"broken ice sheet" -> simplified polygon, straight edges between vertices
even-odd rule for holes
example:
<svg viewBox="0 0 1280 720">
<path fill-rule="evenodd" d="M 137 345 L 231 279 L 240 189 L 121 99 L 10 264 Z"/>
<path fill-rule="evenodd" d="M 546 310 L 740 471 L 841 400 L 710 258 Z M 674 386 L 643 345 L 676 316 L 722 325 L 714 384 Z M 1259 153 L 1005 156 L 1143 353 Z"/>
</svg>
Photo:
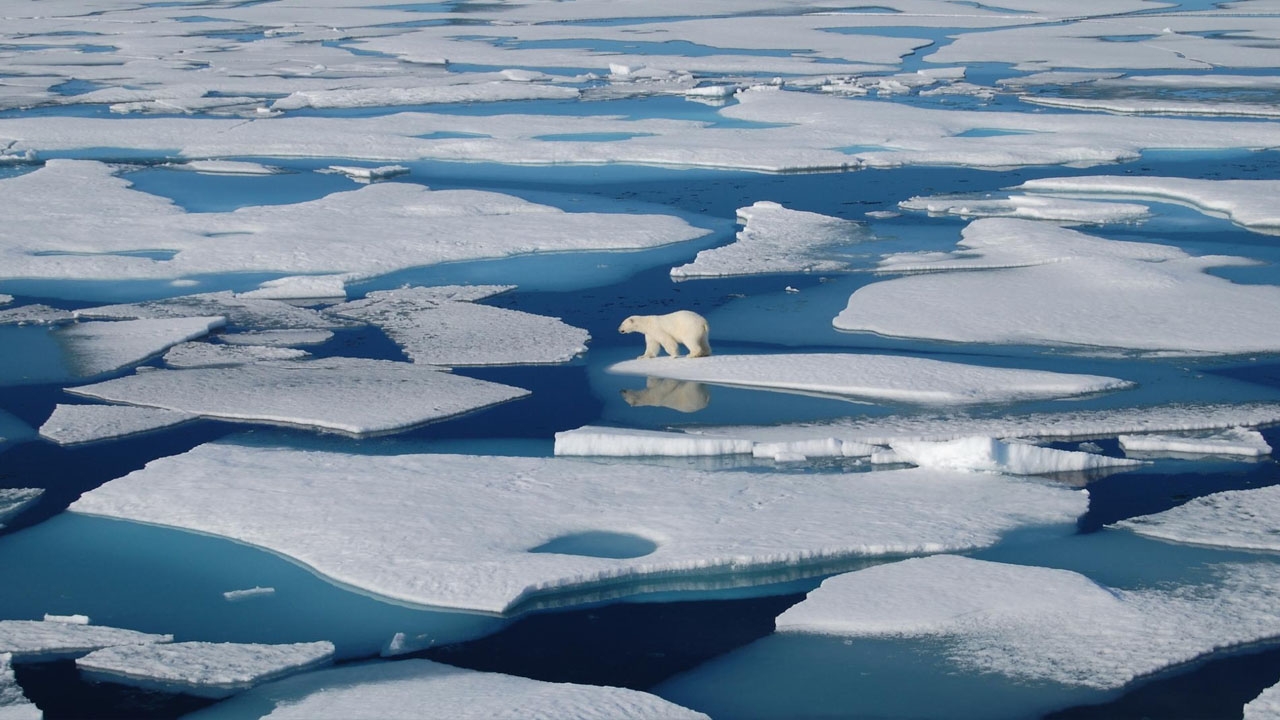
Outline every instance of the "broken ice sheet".
<svg viewBox="0 0 1280 720">
<path fill-rule="evenodd" d="M 265 361 L 299 360 L 309 357 L 309 353 L 295 348 L 201 342 L 186 342 L 171 347 L 163 357 L 164 364 L 172 368 L 225 367 Z"/>
<path fill-rule="evenodd" d="M 165 409 L 125 406 L 73 404 L 59 404 L 39 430 L 40 436 L 61 445 L 70 445 L 122 437 L 172 426 L 195 419 L 194 415 Z"/>
<path fill-rule="evenodd" d="M 184 317 L 169 319 L 145 319 L 105 322 L 83 322 L 53 330 L 53 337 L 62 347 L 68 363 L 76 377 L 89 378 L 136 365 L 176 344 L 206 335 L 212 330 L 225 324 L 223 317 Z"/>
<path fill-rule="evenodd" d="M 906 462 L 917 466 L 977 471 L 1000 472 L 1018 475 L 1044 475 L 1087 472 L 1108 468 L 1131 468 L 1144 464 L 1139 460 L 1109 457 L 1091 453 L 1039 447 L 1031 444 L 1004 442 L 994 438 L 977 436 L 940 442 L 913 440 L 903 440 L 890 443 L 893 462 Z"/>
<path fill-rule="evenodd" d="M 11 656 L 7 653 L 0 653 L 0 718 L 7 720 L 40 720 L 43 716 L 41 710 L 27 700 L 22 689 L 18 684 L 11 668 Z"/>
<path fill-rule="evenodd" d="M 1273 720 L 1280 715 L 1280 684 L 1267 688 L 1258 696 L 1245 705 L 1243 713 L 1243 720 Z"/>
<path fill-rule="evenodd" d="M 1217 431 L 1192 434 L 1167 434 L 1155 433 L 1136 435 L 1128 434 L 1117 437 L 1121 446 L 1128 455 L 1145 457 L 1160 456 L 1227 456 L 1260 458 L 1271 455 L 1272 449 L 1258 430 L 1236 427 Z"/>
<path fill-rule="evenodd" d="M 180 296 L 159 300 L 92 307 L 74 311 L 78 318 L 120 319 L 159 318 L 182 318 L 196 316 L 223 316 L 229 325 L 258 329 L 323 329 L 347 326 L 349 324 L 338 319 L 326 316 L 313 309 L 296 306 L 277 299 L 253 297 L 226 292 L 217 292 Z"/>
<path fill-rule="evenodd" d="M 1159 513 L 1132 518 L 1116 523 L 1114 527 L 1130 530 L 1142 535 L 1179 543 L 1280 552 L 1280 485 L 1259 488 L 1226 491 L 1195 498 L 1181 505 Z"/>
<path fill-rule="evenodd" d="M 0 529 L 4 529 L 5 523 L 16 517 L 24 510 L 37 501 L 44 491 L 40 488 L 0 488 Z"/>
<path fill-rule="evenodd" d="M 145 468 L 86 493 L 72 507 L 73 511 L 170 526 L 227 537 L 286 555 L 334 581 L 408 603 L 494 612 L 639 594 L 670 584 L 683 588 L 748 586 L 768 582 L 773 575 L 803 576 L 809 566 L 987 546 L 1018 527 L 1070 524 L 1085 510 L 1087 496 L 1082 492 L 989 474 L 917 470 L 826 476 L 711 472 L 563 459 L 445 455 L 369 456 L 212 444 L 152 462 Z M 634 540 L 625 556 L 602 555 L 587 543 L 577 550 L 531 552 L 547 543 L 595 532 Z M 334 532 L 297 532 L 298 527 L 329 527 Z"/>
<path fill-rule="evenodd" d="M 44 662 L 78 657 L 100 648 L 121 645 L 134 645 L 172 642 L 172 635 L 151 634 L 111 627 L 53 620 L 0 620 L 0 653 L 9 653 L 17 662 Z"/>
</svg>

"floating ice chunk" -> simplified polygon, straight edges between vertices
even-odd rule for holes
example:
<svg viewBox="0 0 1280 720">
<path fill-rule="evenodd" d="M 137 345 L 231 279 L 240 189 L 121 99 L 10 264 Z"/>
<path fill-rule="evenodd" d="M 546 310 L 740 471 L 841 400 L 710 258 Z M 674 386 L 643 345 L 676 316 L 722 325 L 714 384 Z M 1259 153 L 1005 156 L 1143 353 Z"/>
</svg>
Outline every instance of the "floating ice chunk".
<svg viewBox="0 0 1280 720">
<path fill-rule="evenodd" d="M 280 168 L 255 162 L 223 160 L 193 160 L 181 163 L 174 163 L 167 166 L 174 169 L 194 171 L 202 174 L 219 175 L 247 175 L 254 176 L 279 174 L 283 172 Z"/>
<path fill-rule="evenodd" d="M 176 345 L 169 349 L 163 357 L 165 364 L 174 368 L 225 367 L 255 362 L 278 360 L 298 360 L 310 356 L 306 351 L 284 347 L 272 347 L 236 344 L 217 344 L 206 342 L 189 342 Z"/>
<path fill-rule="evenodd" d="M 802 460 L 814 457 L 866 457 L 871 455 L 878 447 L 856 442 L 843 441 L 833 438 L 813 438 L 815 439 L 784 442 L 773 442 L 755 443 L 752 448 L 752 457 L 763 458 L 797 457 Z"/>
<path fill-rule="evenodd" d="M 575 88 L 522 81 L 497 80 L 499 81 L 440 84 L 420 84 L 410 87 L 376 87 L 297 91 L 272 103 L 271 110 L 286 111 L 307 108 L 335 108 L 380 107 L 442 103 L 494 102 L 516 100 L 569 100 L 578 97 L 579 91 Z"/>
<path fill-rule="evenodd" d="M 15 517 L 28 507 L 36 502 L 45 490 L 39 488 L 0 488 L 0 530 L 4 527 L 5 523 Z"/>
<path fill-rule="evenodd" d="M 753 443 L 747 440 L 707 437 L 680 433 L 588 426 L 555 433 L 554 455 L 561 456 L 638 457 L 649 456 L 669 456 L 684 457 L 716 455 L 748 454 L 752 452 Z"/>
<path fill-rule="evenodd" d="M 122 645 L 140 645 L 172 642 L 172 636 L 143 633 L 131 630 L 69 622 L 21 620 L 0 620 L 0 653 L 9 653 L 16 662 L 42 662 L 75 658 L 101 648 Z"/>
<path fill-rule="evenodd" d="M 400 165 L 393 165 L 374 167 L 331 165 L 328 170 L 336 173 L 345 175 L 355 180 L 363 182 L 370 182 L 392 178 L 409 173 L 411 169 Z"/>
<path fill-rule="evenodd" d="M 1276 210 L 1274 198 L 1280 193 L 1280 180 L 1213 180 L 1171 177 L 1095 176 L 1034 179 L 1017 186 L 1023 190 L 1040 193 L 1064 193 L 1093 196 L 1112 196 L 1166 200 L 1188 205 L 1205 213 L 1225 216 L 1241 226 L 1261 232 L 1280 233 L 1280 211 Z"/>
<path fill-rule="evenodd" d="M 328 330 L 316 329 L 303 329 L 301 330 L 275 330 L 251 331 L 236 333 L 226 333 L 218 336 L 222 342 L 231 345 L 252 345 L 268 347 L 285 347 L 319 345 L 325 343 L 333 337 L 333 333 Z"/>
<path fill-rule="evenodd" d="M 242 298 L 283 300 L 346 299 L 346 275 L 310 275 L 284 277 L 262 283 L 258 289 L 237 294 Z"/>
<path fill-rule="evenodd" d="M 1265 689 L 1260 695 L 1245 705 L 1243 712 L 1243 720 L 1275 720 L 1280 717 L 1280 684 Z"/>
<path fill-rule="evenodd" d="M 361 320 L 379 326 L 416 363 L 450 366 L 529 364 L 566 362 L 585 352 L 589 334 L 584 330 L 570 326 L 555 318 L 467 302 L 477 294 L 486 298 L 495 286 L 483 286 L 478 290 L 464 287 L 408 288 L 371 292 L 366 298 L 331 308 L 329 312 L 344 318 Z"/>
<path fill-rule="evenodd" d="M 34 304 L 0 310 L 0 325 L 8 325 L 12 324 L 23 325 L 34 324 L 51 325 L 68 323 L 75 319 L 74 314 L 70 311 L 41 304 Z"/>
<path fill-rule="evenodd" d="M 18 684 L 11 668 L 11 656 L 7 653 L 0 653 L 0 720 L 41 720 L 43 714 L 39 708 L 26 699 L 22 689 Z"/>
<path fill-rule="evenodd" d="M 194 419 L 194 415 L 165 409 L 121 406 L 75 404 L 59 404 L 39 430 L 40 436 L 60 445 L 69 445 L 118 438 L 173 426 Z"/>
<path fill-rule="evenodd" d="M 53 330 L 54 337 L 61 345 L 67 358 L 68 364 L 79 377 L 88 378 L 136 365 L 176 344 L 203 336 L 226 323 L 223 317 L 182 317 L 169 319 L 145 319 L 110 322 L 83 322 Z"/>
<path fill-rule="evenodd" d="M 192 715 L 193 720 L 259 716 L 266 709 L 273 720 L 314 720 L 374 717 L 386 720 L 484 720 L 492 718 L 562 718 L 566 720 L 609 720 L 620 718 L 659 720 L 706 720 L 706 716 L 643 692 L 622 688 L 546 682 L 514 676 L 463 669 L 424 660 L 414 659 L 349 665 L 300 675 L 251 690 L 240 696 Z"/>
<path fill-rule="evenodd" d="M 658 587 L 725 587 L 766 582 L 773 572 L 794 578 L 843 561 L 984 547 L 1018 526 L 1072 523 L 1087 507 L 1087 493 L 998 475 L 916 469 L 862 474 L 857 477 L 718 472 L 552 458 L 431 455 L 371 456 L 212 444 L 157 461 L 85 494 L 72 507 L 73 511 L 176 527 L 231 538 L 285 555 L 340 583 L 409 603 L 497 612 L 593 601 L 651 591 Z M 592 532 L 638 536 L 656 547 L 650 553 L 624 558 L 595 556 L 588 547 L 576 552 L 529 552 L 553 540 Z M 299 528 L 338 528 L 342 531 L 300 532 Z"/>
<path fill-rule="evenodd" d="M 1020 98 L 1024 102 L 1051 107 L 1093 110 L 1123 114 L 1172 115 L 1189 115 L 1219 117 L 1280 118 L 1280 104 L 1236 102 L 1179 100 L 1170 98 L 1154 100 L 1129 97 L 1100 99 L 1094 98 L 1054 97 L 1041 95 L 1027 95 Z"/>
<path fill-rule="evenodd" d="M 1260 488 L 1220 492 L 1200 497 L 1161 513 L 1133 518 L 1116 523 L 1114 527 L 1126 529 L 1148 536 L 1176 542 L 1213 546 L 1274 551 L 1280 551 L 1280 526 L 1277 522 L 1280 508 L 1280 485 Z"/>
<path fill-rule="evenodd" d="M 1122 448 L 1127 452 L 1135 452 L 1147 455 L 1158 454 L 1223 455 L 1233 456 L 1263 457 L 1271 454 L 1272 448 L 1258 431 L 1245 428 L 1231 428 L 1211 433 L 1202 433 L 1195 435 L 1146 434 L 1142 435 L 1120 435 L 1118 439 Z"/>
<path fill-rule="evenodd" d="M 259 684 L 320 667 L 331 662 L 334 652 L 333 643 L 319 642 L 284 644 L 185 642 L 168 644 L 115 646 L 97 650 L 76 660 L 77 669 L 89 679 L 129 685 L 145 689 L 215 698 L 227 697 Z"/>
<path fill-rule="evenodd" d="M 43 619 L 47 622 L 61 622 L 84 625 L 88 625 L 90 621 L 88 616 L 79 614 L 73 615 L 55 615 L 46 613 Z"/>
<path fill-rule="evenodd" d="M 6 305 L 14 301 L 14 297 L 11 295 L 0 293 L 0 306 Z"/>
<path fill-rule="evenodd" d="M 1134 222 L 1148 218 L 1151 214 L 1146 206 L 1134 204 L 1102 202 L 1022 195 L 1011 195 L 1005 198 L 953 196 L 914 197 L 899 203 L 900 208 L 937 215 L 954 215 L 968 218 L 981 217 L 1006 217 L 1074 223 L 1096 224 Z"/>
<path fill-rule="evenodd" d="M 1204 271 L 1215 266 L 1253 264 L 1247 259 L 1218 256 L 1194 257 L 1167 245 L 1097 239 L 1070 229 L 1025 220 L 981 219 L 967 226 L 955 254 L 890 256 L 880 265 L 883 271 L 924 273 L 868 284 L 853 294 L 833 325 L 841 330 L 961 342 L 1091 346 L 1173 354 L 1270 352 L 1280 349 L 1280 316 L 1268 310 L 1280 303 L 1280 287 L 1236 284 Z M 988 271 L 999 269 L 998 280 Z"/>
<path fill-rule="evenodd" d="M 830 272 L 845 269 L 848 263 L 830 257 L 835 247 L 865 241 L 869 236 L 859 223 L 815 213 L 791 210 L 773 202 L 760 201 L 751 206 L 738 209 L 737 214 L 743 226 L 733 244 L 699 252 L 693 262 L 671 269 L 671 277 L 678 279 L 697 277 L 730 276 L 773 273 Z"/>
<path fill-rule="evenodd" d="M 995 672 L 1017 679 L 1105 689 L 1121 687 L 1139 677 L 1220 649 L 1273 637 L 1280 614 L 1272 600 L 1280 568 L 1264 563 L 1219 566 L 1215 585 L 1145 590 L 1108 589 L 1077 573 L 1062 570 L 995 563 L 949 555 L 907 560 L 829 578 L 805 600 L 776 618 L 777 631 L 855 637 L 941 637 L 948 659 L 966 671 Z"/>
<path fill-rule="evenodd" d="M 975 366 L 914 357 L 859 354 L 816 353 L 812 354 L 718 355 L 694 359 L 653 358 L 624 361 L 608 368 L 612 372 L 829 396 L 936 405 L 951 405 L 998 402 L 1077 395 L 1123 389 L 1131 385 L 1125 381 L 1107 377 Z"/>
<path fill-rule="evenodd" d="M 312 309 L 300 307 L 275 299 L 237 295 L 230 292 L 218 292 L 183 296 L 162 300 L 94 307 L 75 311 L 76 317 L 113 319 L 134 318 L 175 318 L 220 315 L 226 318 L 227 324 L 258 329 L 304 329 L 341 327 L 349 325 L 334 318 L 327 317 Z"/>
<path fill-rule="evenodd" d="M 251 599 L 271 596 L 275 594 L 275 588 L 257 586 L 247 589 L 229 591 L 222 593 L 225 599 L 231 602 L 238 602 Z"/>
<path fill-rule="evenodd" d="M 898 441 L 891 444 L 897 462 L 906 462 L 919 466 L 978 471 L 1000 472 L 1017 475 L 1038 475 L 1095 470 L 1101 468 L 1132 467 L 1144 464 L 1139 460 L 1110 457 L 1088 453 L 1060 450 L 1021 443 L 1008 443 L 989 437 L 972 437 L 941 442 L 923 441 Z"/>
<path fill-rule="evenodd" d="M 528 391 L 407 363 L 351 358 L 330 358 L 304 361 L 259 363 L 227 368 L 203 368 L 184 370 L 157 370 L 90 385 L 67 389 L 72 393 L 113 402 L 156 407 L 217 419 L 308 427 L 360 436 L 391 432 L 472 411 L 527 395 Z"/>
</svg>

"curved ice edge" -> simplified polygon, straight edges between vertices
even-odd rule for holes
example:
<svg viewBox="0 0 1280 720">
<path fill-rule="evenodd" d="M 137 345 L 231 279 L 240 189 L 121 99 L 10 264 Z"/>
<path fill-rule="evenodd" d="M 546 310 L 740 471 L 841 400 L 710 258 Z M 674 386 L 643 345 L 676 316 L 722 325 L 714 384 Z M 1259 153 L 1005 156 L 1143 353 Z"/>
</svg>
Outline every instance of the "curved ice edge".
<svg viewBox="0 0 1280 720">
<path fill-rule="evenodd" d="M 110 671 L 77 665 L 77 670 L 82 678 L 95 682 L 105 682 L 124 685 L 154 692 L 185 695 L 220 700 L 270 682 L 286 677 L 316 670 L 333 664 L 335 659 L 331 656 L 309 662 L 278 669 L 250 680 L 220 683 L 204 683 L 179 680 L 166 680 L 124 671 Z"/>
</svg>

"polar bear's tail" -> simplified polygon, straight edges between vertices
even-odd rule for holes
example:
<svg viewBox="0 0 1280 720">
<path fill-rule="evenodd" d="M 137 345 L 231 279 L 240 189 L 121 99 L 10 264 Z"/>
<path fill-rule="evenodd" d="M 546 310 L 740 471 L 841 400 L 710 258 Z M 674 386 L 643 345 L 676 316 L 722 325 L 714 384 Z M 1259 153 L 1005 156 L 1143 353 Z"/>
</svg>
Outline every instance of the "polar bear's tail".
<svg viewBox="0 0 1280 720">
<path fill-rule="evenodd" d="M 700 357 L 710 356 L 712 352 L 709 342 L 709 325 L 704 318 L 700 318 L 702 327 L 699 339 L 699 346 L 694 354 Z"/>
</svg>

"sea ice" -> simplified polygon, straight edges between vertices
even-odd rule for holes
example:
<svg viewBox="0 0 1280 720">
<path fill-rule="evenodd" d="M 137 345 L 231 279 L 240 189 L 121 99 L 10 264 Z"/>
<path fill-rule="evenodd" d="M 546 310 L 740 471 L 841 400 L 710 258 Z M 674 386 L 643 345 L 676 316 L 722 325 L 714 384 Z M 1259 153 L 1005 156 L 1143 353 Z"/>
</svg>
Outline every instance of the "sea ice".
<svg viewBox="0 0 1280 720">
<path fill-rule="evenodd" d="M 778 442 L 755 442 L 749 439 L 704 435 L 693 432 L 670 432 L 591 426 L 585 426 L 577 429 L 555 433 L 554 455 L 561 456 L 631 457 L 657 456 L 682 457 L 733 455 L 751 455 L 758 458 L 776 458 L 783 454 L 798 455 L 802 458 L 817 457 L 867 457 L 875 451 L 876 446 L 831 438 L 817 438 Z"/>
<path fill-rule="evenodd" d="M 291 300 L 328 300 L 333 299 L 346 300 L 346 283 L 349 276 L 342 274 L 334 275 L 313 275 L 289 276 L 263 282 L 256 290 L 239 293 L 236 297 L 256 299 Z"/>
<path fill-rule="evenodd" d="M 42 662 L 75 658 L 101 648 L 122 645 L 140 645 L 172 642 L 172 636 L 143 633 L 131 630 L 71 622 L 22 620 L 0 620 L 0 653 L 10 653 L 15 662 Z"/>
<path fill-rule="evenodd" d="M 33 304 L 0 310 L 0 325 L 27 325 L 31 324 L 50 325 L 64 324 L 74 321 L 75 315 L 70 311 L 41 304 Z"/>
<path fill-rule="evenodd" d="M 86 493 L 72 507 L 73 511 L 175 527 L 227 537 L 285 555 L 340 583 L 409 603 L 494 612 L 639 594 L 673 583 L 680 587 L 757 585 L 775 573 L 802 577 L 810 566 L 988 546 L 1015 527 L 1070 523 L 1087 508 L 1085 492 L 998 475 L 917 469 L 839 476 L 712 472 L 637 464 L 588 462 L 574 459 L 440 455 L 366 456 L 209 443 L 184 454 L 152 461 L 143 469 Z M 588 548 L 571 552 L 530 552 L 553 540 L 595 532 L 643 539 L 656 548 L 634 557 L 598 557 Z"/>
<path fill-rule="evenodd" d="M 1245 705 L 1243 713 L 1243 720 L 1275 720 L 1280 717 L 1280 684 L 1265 689 L 1260 695 Z"/>
<path fill-rule="evenodd" d="M 1280 551 L 1280 525 L 1277 521 L 1280 504 L 1280 485 L 1258 488 L 1220 492 L 1192 499 L 1186 503 L 1162 512 L 1123 520 L 1113 525 L 1147 536 L 1180 543 L 1272 551 Z"/>
<path fill-rule="evenodd" d="M 112 402 L 161 408 L 216 419 L 310 427 L 361 436 L 396 431 L 522 397 L 528 394 L 526 390 L 456 375 L 433 368 L 401 362 L 337 357 L 303 361 L 262 362 L 232 367 L 154 370 L 91 385 L 69 388 L 68 392 Z"/>
<path fill-rule="evenodd" d="M 272 330 L 250 331 L 220 334 L 219 338 L 223 343 L 231 345 L 245 345 L 271 347 L 283 347 L 306 346 L 323 344 L 333 337 L 333 333 L 329 330 L 317 329 L 311 330 L 301 329 L 299 330 Z"/>
<path fill-rule="evenodd" d="M 243 344 L 226 344 L 203 342 L 186 342 L 171 347 L 163 357 L 165 364 L 172 368 L 224 367 L 264 361 L 299 360 L 310 356 L 306 351 L 292 348 L 259 346 Z"/>
<path fill-rule="evenodd" d="M 374 167 L 331 165 L 327 170 L 345 175 L 359 182 L 370 182 L 392 178 L 409 173 L 410 169 L 400 165 L 394 165 Z"/>
<path fill-rule="evenodd" d="M 165 409 L 141 407 L 79 404 L 59 404 L 38 431 L 40 436 L 60 445 L 69 445 L 118 438 L 172 426 L 194 419 L 194 415 Z"/>
<path fill-rule="evenodd" d="M 497 718 L 517 718 L 569 720 L 610 720 L 616 718 L 664 720 L 692 720 L 707 717 L 643 692 L 621 688 L 545 682 L 514 676 L 463 669 L 415 658 L 402 661 L 378 661 L 316 671 L 258 687 L 236 698 L 188 716 L 194 720 L 229 718 L 266 717 L 275 720 L 355 720 L 365 718 L 383 720 L 487 720 Z"/>
<path fill-rule="evenodd" d="M 76 660 L 76 667 L 89 679 L 130 685 L 153 690 L 215 698 L 227 697 L 260 684 L 317 668 L 331 662 L 334 652 L 333 643 L 319 642 L 284 644 L 186 642 L 166 644 L 113 646 L 97 650 Z"/>
<path fill-rule="evenodd" d="M 1017 475 L 1038 475 L 1073 472 L 1084 472 L 1103 468 L 1132 467 L 1144 464 L 1138 460 L 1110 457 L 1084 452 L 1059 450 L 1022 443 L 1009 443 L 993 438 L 979 436 L 939 442 L 916 440 L 897 441 L 890 444 L 896 462 L 904 462 L 924 467 L 1007 473 Z"/>
<path fill-rule="evenodd" d="M 267 587 L 255 586 L 256 587 L 246 589 L 227 591 L 223 593 L 224 598 L 231 602 L 238 602 L 250 599 L 265 597 L 270 596 L 275 594 L 275 589 L 271 587 Z"/>
<path fill-rule="evenodd" d="M 182 317 L 169 319 L 144 319 L 107 322 L 82 322 L 55 329 L 52 334 L 62 347 L 68 363 L 77 377 L 88 378 L 136 365 L 176 344 L 203 336 L 226 323 L 222 317 Z"/>
<path fill-rule="evenodd" d="M 732 244 L 699 252 L 693 262 L 672 269 L 669 274 L 676 279 L 779 273 L 815 272 L 835 272 L 847 268 L 847 263 L 831 256 L 837 247 L 867 240 L 868 232 L 858 223 L 816 213 L 788 209 L 775 202 L 758 201 L 754 205 L 738 209 L 737 216 L 743 227 Z"/>
<path fill-rule="evenodd" d="M 1140 453 L 1144 455 L 1158 455 L 1179 454 L 1260 457 L 1269 456 L 1273 450 L 1257 430 L 1242 428 L 1230 428 L 1210 433 L 1186 434 L 1176 435 L 1166 434 L 1120 435 L 1118 439 L 1122 448 L 1128 453 Z"/>
<path fill-rule="evenodd" d="M 42 488 L 0 488 L 0 530 L 4 527 L 5 523 L 15 517 L 28 507 L 37 501 L 44 491 Z"/>
<path fill-rule="evenodd" d="M 36 706 L 26 699 L 22 689 L 18 684 L 10 666 L 11 656 L 7 653 L 0 653 L 0 720 L 41 720 L 43 714 Z"/>
<path fill-rule="evenodd" d="M 166 318 L 182 318 L 194 316 L 223 316 L 229 325 L 259 329 L 320 329 L 346 326 L 349 324 L 326 316 L 313 309 L 300 307 L 275 299 L 237 295 L 230 292 L 217 292 L 182 296 L 160 300 L 93 307 L 75 311 L 76 317 L 106 319 Z"/>
<path fill-rule="evenodd" d="M 13 302 L 14 297 L 11 295 L 0 293 L 0 306 L 2 306 Z"/>
<path fill-rule="evenodd" d="M 776 619 L 777 632 L 834 635 L 846 637 L 935 637 L 944 640 L 946 657 L 966 672 L 994 672 L 1025 681 L 1045 681 L 1102 689 L 1118 688 L 1142 676 L 1186 662 L 1213 651 L 1274 637 L 1280 615 L 1271 599 L 1280 576 L 1280 567 L 1269 563 L 1221 565 L 1214 569 L 1214 584 L 1126 590 L 1105 587 L 1072 571 L 988 562 L 949 554 L 890 563 L 826 579 L 820 588 Z"/>
<path fill-rule="evenodd" d="M 985 367 L 906 356 L 822 353 L 792 354 L 761 355 L 716 355 L 694 359 L 653 358 L 626 361 L 610 366 L 610 372 L 846 398 L 859 398 L 930 405 L 961 405 L 1071 396 L 1125 389 L 1132 384 L 1115 378 L 1028 370 Z"/>
<path fill-rule="evenodd" d="M 570 326 L 558 319 L 470 302 L 507 290 L 507 286 L 448 286 L 444 287 L 410 287 L 369 293 L 366 298 L 330 308 L 329 312 L 344 318 L 361 320 L 378 326 L 403 349 L 413 362 L 445 366 L 540 364 L 566 362 L 585 352 L 589 334 L 584 330 Z"/>
<path fill-rule="evenodd" d="M 1097 224 L 1133 222 L 1150 218 L 1150 211 L 1146 206 L 1135 204 L 1078 200 L 1012 194 L 1006 197 L 943 196 L 915 197 L 899 203 L 900 208 L 936 215 L 952 215 L 966 218 L 989 217 L 1006 217 L 1059 222 Z"/>
<path fill-rule="evenodd" d="M 973 221 L 965 230 L 955 254 L 907 253 L 884 258 L 880 271 L 921 273 L 868 284 L 851 295 L 847 307 L 833 320 L 836 329 L 968 343 L 1006 343 L 1106 347 L 1172 354 L 1272 352 L 1280 348 L 1280 317 L 1268 310 L 1280 303 L 1280 286 L 1240 285 L 1204 272 L 1207 268 L 1254 263 L 1244 258 L 1221 256 L 1193 257 L 1172 246 L 1095 238 L 1077 231 L 1032 221 L 994 218 Z"/>
<path fill-rule="evenodd" d="M 224 160 L 192 160 L 182 163 L 173 163 L 166 166 L 175 169 L 192 171 L 204 174 L 217 175 L 247 175 L 254 176 L 279 174 L 283 171 L 279 168 L 255 162 Z"/>
</svg>

